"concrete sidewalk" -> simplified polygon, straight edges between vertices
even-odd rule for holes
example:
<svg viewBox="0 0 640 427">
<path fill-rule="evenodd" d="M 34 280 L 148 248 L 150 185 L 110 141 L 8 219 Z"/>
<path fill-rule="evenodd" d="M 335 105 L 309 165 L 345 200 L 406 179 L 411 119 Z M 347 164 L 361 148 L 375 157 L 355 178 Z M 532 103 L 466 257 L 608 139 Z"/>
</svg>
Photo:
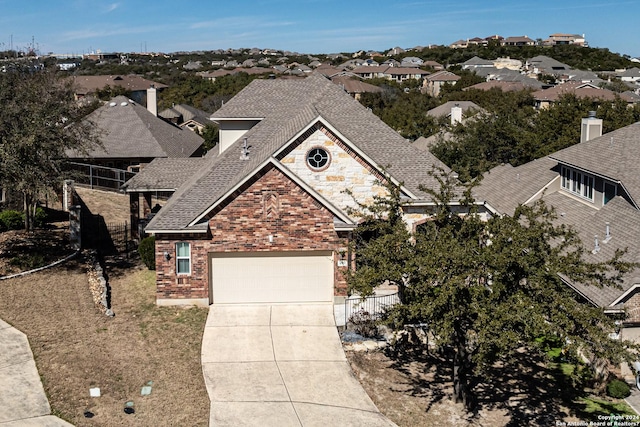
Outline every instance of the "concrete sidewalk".
<svg viewBox="0 0 640 427">
<path fill-rule="evenodd" d="M 210 425 L 223 426 L 356 426 L 387 427 L 395 425 L 380 413 L 354 376 L 346 359 L 335 324 L 332 304 L 320 305 L 211 305 L 203 339 L 202 362 L 205 381 L 211 401 Z"/>
<path fill-rule="evenodd" d="M 72 425 L 52 415 L 48 400 L 45 394 L 26 335 L 11 326 L 0 319 L 0 427 L 36 427 L 45 426 L 49 427 L 68 426 Z"/>
</svg>

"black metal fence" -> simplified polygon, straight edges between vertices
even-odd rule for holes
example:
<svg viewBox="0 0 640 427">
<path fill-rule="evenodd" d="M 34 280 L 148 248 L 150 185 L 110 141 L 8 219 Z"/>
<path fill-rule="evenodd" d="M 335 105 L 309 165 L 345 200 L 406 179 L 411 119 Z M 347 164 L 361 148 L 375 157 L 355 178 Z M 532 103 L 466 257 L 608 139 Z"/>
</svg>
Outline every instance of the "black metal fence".
<svg viewBox="0 0 640 427">
<path fill-rule="evenodd" d="M 387 309 L 394 305 L 399 303 L 400 301 L 398 292 L 386 295 L 376 295 L 363 298 L 356 296 L 352 296 L 345 300 L 345 325 L 347 325 L 353 316 L 359 314 L 365 314 L 369 319 L 374 320 L 380 319 Z"/>
<path fill-rule="evenodd" d="M 128 254 L 136 248 L 136 244 L 131 238 L 131 231 L 129 222 L 117 223 L 106 223 L 101 215 L 84 214 L 81 221 L 82 243 L 82 248 L 95 249 L 104 255 L 124 253 Z"/>
</svg>

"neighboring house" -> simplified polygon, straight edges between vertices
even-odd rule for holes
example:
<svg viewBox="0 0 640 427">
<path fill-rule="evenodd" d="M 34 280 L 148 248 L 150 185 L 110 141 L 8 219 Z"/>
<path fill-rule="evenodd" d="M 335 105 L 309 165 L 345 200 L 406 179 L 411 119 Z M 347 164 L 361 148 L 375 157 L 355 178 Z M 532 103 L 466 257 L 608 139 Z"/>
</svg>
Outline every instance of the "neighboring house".
<svg viewBox="0 0 640 427">
<path fill-rule="evenodd" d="M 128 97 L 136 102 L 145 106 L 147 105 L 146 97 L 148 88 L 153 87 L 160 91 L 169 86 L 149 80 L 136 75 L 100 75 L 96 76 L 72 76 L 76 99 L 81 99 L 90 95 L 94 95 L 97 90 L 103 89 L 108 86 L 112 88 L 118 87 L 128 90 Z"/>
<path fill-rule="evenodd" d="M 199 72 L 196 74 L 214 83 L 217 78 L 228 75 L 234 75 L 238 73 L 246 73 L 251 75 L 274 74 L 279 74 L 288 69 L 285 67 L 280 68 L 276 67 L 269 68 L 261 67 L 246 68 L 239 67 L 232 69 L 222 69 L 206 72 Z"/>
<path fill-rule="evenodd" d="M 631 82 L 635 83 L 639 81 L 640 81 L 640 69 L 636 67 L 635 67 L 628 69 L 618 75 L 623 82 Z"/>
<path fill-rule="evenodd" d="M 461 64 L 462 69 L 466 69 L 473 70 L 478 68 L 489 67 L 494 68 L 494 62 L 492 61 L 486 60 L 477 56 L 475 56 L 470 59 L 466 61 Z"/>
<path fill-rule="evenodd" d="M 402 58 L 400 65 L 402 67 L 419 67 L 424 65 L 424 61 L 421 58 L 409 56 Z"/>
<path fill-rule="evenodd" d="M 76 162 L 124 170 L 129 169 L 136 169 L 156 158 L 173 157 L 180 158 L 198 156 L 202 154 L 203 139 L 194 132 L 184 130 L 157 117 L 153 112 L 123 96 L 118 96 L 89 115 L 87 119 L 93 122 L 98 130 L 101 147 L 96 147 L 85 153 L 70 151 L 66 155 Z M 153 99 L 154 95 L 148 95 Z M 149 108 L 153 110 L 150 104 Z"/>
<path fill-rule="evenodd" d="M 346 76 L 336 76 L 331 78 L 331 81 L 341 87 L 350 95 L 359 101 L 363 93 L 381 93 L 383 90 L 379 87 L 362 81 L 357 78 L 354 78 Z"/>
<path fill-rule="evenodd" d="M 591 71 L 588 71 L 572 69 L 572 70 L 566 72 L 565 74 L 558 76 L 557 80 L 561 82 L 571 81 L 575 81 L 585 83 L 593 83 L 594 85 L 598 85 L 605 82 L 603 79 L 599 78 L 597 74 Z"/>
<path fill-rule="evenodd" d="M 627 250 L 624 260 L 636 262 L 640 261 L 640 184 L 637 171 L 640 160 L 640 122 L 601 136 L 602 120 L 593 118 L 583 119 L 581 142 L 542 158 L 517 167 L 506 165 L 499 166 L 486 173 L 475 193 L 477 201 L 484 201 L 500 214 L 512 214 L 518 204 L 530 204 L 541 198 L 556 211 L 558 223 L 569 225 L 578 232 L 585 247 L 584 258 L 591 262 L 600 262 L 611 258 L 616 250 Z M 591 286 L 562 279 L 576 292 L 579 297 L 610 314 L 624 319 L 621 334 L 622 338 L 640 341 L 640 271 L 636 270 L 624 276 L 621 288 Z"/>
<path fill-rule="evenodd" d="M 547 108 L 552 104 L 558 101 L 563 95 L 572 94 L 579 98 L 587 98 L 599 102 L 614 102 L 618 97 L 630 104 L 634 102 L 633 98 L 623 93 L 619 94 L 607 89 L 600 88 L 590 83 L 574 82 L 571 81 L 546 89 L 534 92 L 533 95 L 536 109 L 542 109 Z"/>
<path fill-rule="evenodd" d="M 569 72 L 572 68 L 568 65 L 547 56 L 540 55 L 527 60 L 525 66 L 529 73 L 538 75 L 539 74 L 543 74 L 556 76 L 560 76 Z"/>
<path fill-rule="evenodd" d="M 584 35 L 572 34 L 557 33 L 549 35 L 549 38 L 543 41 L 544 45 L 552 46 L 557 45 L 569 45 L 567 44 L 575 45 L 583 47 L 587 47 L 588 45 Z"/>
<path fill-rule="evenodd" d="M 418 68 L 402 67 L 383 65 L 378 66 L 372 65 L 374 66 L 364 66 L 358 67 L 352 70 L 352 73 L 364 79 L 383 78 L 399 82 L 403 82 L 412 79 L 418 80 L 430 74 L 428 71 L 425 71 Z"/>
<path fill-rule="evenodd" d="M 536 78 L 529 75 L 525 75 L 518 71 L 505 68 L 504 69 L 500 69 L 492 67 L 475 68 L 473 71 L 476 75 L 484 78 L 487 82 L 492 81 L 496 81 L 520 83 L 525 87 L 538 90 L 543 88 L 544 84 Z"/>
<path fill-rule="evenodd" d="M 464 88 L 463 91 L 474 90 L 480 90 L 487 91 L 495 88 L 505 92 L 521 91 L 524 90 L 531 89 L 531 87 L 524 84 L 529 82 L 523 81 L 513 82 L 509 81 L 491 80 L 489 81 L 480 83 Z"/>
<path fill-rule="evenodd" d="M 394 56 L 402 54 L 406 52 L 406 50 L 400 47 L 394 47 L 385 54 L 387 56 Z"/>
<path fill-rule="evenodd" d="M 493 61 L 494 67 L 500 69 L 507 69 L 520 71 L 522 69 L 523 65 L 522 61 L 515 59 L 510 58 L 498 58 Z"/>
<path fill-rule="evenodd" d="M 467 48 L 469 44 L 468 41 L 469 40 L 461 39 L 454 42 L 449 45 L 450 48 L 455 49 Z"/>
<path fill-rule="evenodd" d="M 484 112 L 484 109 L 471 101 L 449 101 L 431 110 L 427 111 L 427 115 L 435 118 L 450 117 L 452 125 L 462 122 L 463 115 L 468 116 L 478 112 Z"/>
<path fill-rule="evenodd" d="M 455 85 L 461 77 L 449 71 L 443 70 L 427 76 L 423 81 L 423 86 L 422 91 L 427 94 L 433 97 L 439 97 L 442 87 L 446 84 Z"/>
<path fill-rule="evenodd" d="M 296 80 L 277 79 L 253 81 L 213 115 L 221 130 L 217 152 L 194 164 L 192 174 L 179 186 L 175 183 L 161 184 L 164 170 L 186 169 L 185 163 L 170 168 L 171 159 L 162 160 L 164 167 L 155 167 L 155 161 L 126 186 L 135 209 L 141 193 L 152 191 L 156 185 L 177 187 L 176 191 L 145 228 L 156 237 L 157 304 L 162 305 L 228 303 L 326 302 L 343 301 L 348 292 L 344 272 L 355 264 L 350 247 L 352 233 L 360 220 L 359 203 L 370 204 L 375 197 L 387 194 L 382 182 L 388 177 L 401 185 L 402 196 L 407 202 L 403 215 L 408 227 L 416 227 L 432 214 L 433 203 L 424 188 L 438 188 L 438 182 L 429 172 L 433 166 L 449 169 L 430 153 L 419 151 L 367 109 L 322 75 L 315 72 L 307 78 Z"/>
<path fill-rule="evenodd" d="M 533 46 L 537 43 L 526 35 L 524 36 L 516 36 L 508 37 L 502 40 L 501 44 L 507 46 Z"/>
<path fill-rule="evenodd" d="M 445 69 L 445 67 L 441 64 L 435 61 L 429 60 L 423 62 L 422 66 L 428 68 L 432 69 L 436 71 L 440 71 Z"/>
<path fill-rule="evenodd" d="M 201 61 L 188 61 L 187 63 L 183 65 L 183 69 L 191 71 L 198 70 L 202 68 L 203 66 Z"/>
<path fill-rule="evenodd" d="M 177 104 L 158 113 L 158 116 L 180 127 L 201 132 L 207 125 L 213 123 L 209 120 L 210 114 L 206 112 L 185 104 Z"/>
</svg>

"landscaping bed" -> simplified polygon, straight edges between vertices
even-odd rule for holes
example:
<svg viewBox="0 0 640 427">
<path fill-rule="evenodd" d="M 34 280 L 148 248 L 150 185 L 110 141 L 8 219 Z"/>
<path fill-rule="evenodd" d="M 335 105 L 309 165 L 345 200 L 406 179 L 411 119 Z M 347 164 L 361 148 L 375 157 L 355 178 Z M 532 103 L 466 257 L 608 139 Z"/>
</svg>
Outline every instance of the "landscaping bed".
<svg viewBox="0 0 640 427">
<path fill-rule="evenodd" d="M 74 252 L 69 243 L 68 223 L 61 223 L 53 225 L 46 229 L 39 229 L 29 232 L 22 230 L 8 230 L 0 233 L 0 276 L 5 276 L 44 266 L 64 258 Z"/>
</svg>

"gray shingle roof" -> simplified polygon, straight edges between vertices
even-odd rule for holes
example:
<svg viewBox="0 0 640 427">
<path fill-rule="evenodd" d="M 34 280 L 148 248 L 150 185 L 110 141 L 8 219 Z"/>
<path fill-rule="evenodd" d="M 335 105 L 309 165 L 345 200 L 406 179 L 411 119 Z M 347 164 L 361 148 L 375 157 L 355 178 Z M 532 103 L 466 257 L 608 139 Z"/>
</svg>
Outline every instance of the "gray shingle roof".
<svg viewBox="0 0 640 427">
<path fill-rule="evenodd" d="M 437 107 L 430 110 L 426 113 L 428 116 L 435 117 L 449 116 L 451 113 L 451 109 L 455 106 L 460 107 L 465 114 L 471 110 L 478 112 L 484 111 L 484 109 L 471 101 L 449 101 Z"/>
<path fill-rule="evenodd" d="M 494 65 L 493 61 L 488 60 L 481 58 L 477 56 L 475 56 L 470 59 L 462 63 L 463 66 L 492 66 Z"/>
<path fill-rule="evenodd" d="M 305 79 L 299 80 L 255 80 L 251 83 L 214 114 L 213 120 L 262 117 L 263 119 L 244 135 L 248 140 L 250 151 L 249 160 L 240 160 L 241 139 L 218 156 L 208 160 L 171 198 L 162 210 L 153 219 L 148 228 L 155 231 L 184 229 L 223 195 L 253 172 L 279 149 L 292 140 L 295 135 L 321 118 L 340 133 L 374 162 L 375 166 L 388 167 L 387 171 L 418 197 L 427 197 L 425 193 L 419 190 L 420 185 L 437 188 L 437 182 L 429 173 L 432 165 L 445 166 L 430 153 L 417 150 L 406 140 L 386 125 L 376 116 L 322 75 L 315 73 Z"/>
<path fill-rule="evenodd" d="M 512 215 L 518 205 L 526 202 L 559 175 L 555 167 L 558 162 L 546 157 L 515 167 L 508 164 L 498 166 L 485 173 L 479 186 L 474 189 L 474 197 L 479 201 L 486 201 L 495 209 L 504 214 Z"/>
<path fill-rule="evenodd" d="M 558 221 L 569 225 L 576 230 L 585 247 L 584 259 L 589 262 L 603 262 L 612 258 L 617 249 L 628 249 L 623 259 L 632 262 L 640 262 L 640 213 L 621 197 L 616 197 L 599 210 L 587 207 L 582 202 L 560 193 L 555 193 L 544 197 L 545 201 L 556 209 L 558 216 Z M 603 287 L 578 283 L 572 283 L 573 287 L 581 294 L 596 305 L 603 307 L 610 307 L 614 301 L 635 284 L 640 282 L 638 275 L 640 271 L 633 271 L 624 277 L 620 287 Z M 604 239 L 607 221 L 610 225 L 611 239 L 605 244 Z M 600 251 L 594 254 L 595 240 L 597 234 L 599 241 Z"/>
<path fill-rule="evenodd" d="M 158 113 L 159 116 L 166 119 L 177 118 L 181 118 L 182 120 L 180 124 L 192 120 L 204 126 L 211 123 L 209 118 L 211 114 L 186 104 L 177 104 Z"/>
<path fill-rule="evenodd" d="M 145 158 L 168 157 L 190 157 L 202 146 L 203 140 L 200 136 L 189 130 L 183 130 L 156 117 L 145 108 L 123 96 L 118 96 L 89 115 L 87 119 L 94 122 L 101 133 L 99 137 L 104 147 L 99 147 L 92 150 L 87 155 L 71 152 L 67 153 L 70 158 Z"/>
<path fill-rule="evenodd" d="M 203 157 L 201 158 L 157 158 L 143 168 L 144 173 L 138 173 L 121 187 L 128 192 L 136 191 L 167 190 L 176 190 L 193 175 L 194 171 L 204 164 L 208 160 Z"/>
<path fill-rule="evenodd" d="M 114 87 L 122 87 L 130 91 L 143 91 L 153 86 L 160 90 L 169 87 L 163 84 L 152 81 L 136 75 L 98 75 L 94 76 L 75 76 L 71 77 L 77 94 L 85 94 L 92 93 L 107 86 Z"/>
<path fill-rule="evenodd" d="M 633 150 L 633 140 L 640 138 L 640 122 L 603 136 L 559 151 L 546 158 L 541 158 L 515 168 L 508 165 L 498 166 L 485 174 L 479 186 L 474 189 L 474 196 L 480 201 L 485 200 L 501 213 L 512 215 L 518 204 L 524 203 L 541 190 L 553 179 L 558 179 L 557 162 L 563 160 L 572 165 L 618 180 L 620 174 L 629 180 L 636 192 L 640 192 L 640 179 L 635 177 L 640 149 Z M 558 222 L 569 225 L 577 231 L 586 249 L 585 259 L 590 262 L 601 262 L 611 258 L 616 249 L 629 248 L 625 260 L 636 262 L 640 261 L 640 212 L 621 197 L 616 197 L 599 210 L 559 191 L 541 195 L 542 199 L 556 210 Z M 640 282 L 640 272 L 636 271 L 626 274 L 621 288 L 611 287 L 601 287 L 576 283 L 570 284 L 583 296 L 598 306 L 608 307 L 627 290 Z M 604 244 L 606 222 L 610 223 L 612 239 Z M 593 255 L 595 234 L 599 237 L 601 251 Z M 609 145 L 612 137 L 620 145 Z M 635 147 L 640 147 L 636 141 Z"/>
<path fill-rule="evenodd" d="M 637 170 L 640 163 L 640 122 L 638 122 L 582 143 L 577 144 L 552 154 L 550 157 L 562 163 L 572 166 L 603 176 L 612 180 L 621 182 L 637 205 L 640 203 L 640 175 Z"/>
</svg>

